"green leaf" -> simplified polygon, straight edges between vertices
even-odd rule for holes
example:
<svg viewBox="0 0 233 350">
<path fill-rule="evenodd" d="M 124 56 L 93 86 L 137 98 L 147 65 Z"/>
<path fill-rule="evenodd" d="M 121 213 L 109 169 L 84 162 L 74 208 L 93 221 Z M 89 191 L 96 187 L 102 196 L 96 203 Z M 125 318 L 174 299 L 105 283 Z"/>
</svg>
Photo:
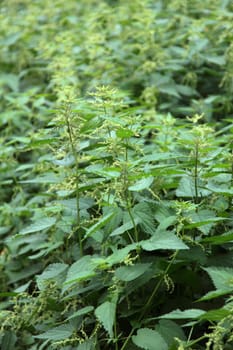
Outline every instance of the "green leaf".
<svg viewBox="0 0 233 350">
<path fill-rule="evenodd" d="M 153 235 L 155 233 L 156 229 L 154 217 L 154 215 L 149 204 L 145 202 L 143 202 L 136 204 L 133 208 L 132 213 L 134 217 L 135 223 L 139 223 L 139 224 L 145 232 L 151 234 L 149 235 Z"/>
<path fill-rule="evenodd" d="M 115 270 L 115 275 L 119 280 L 126 281 L 126 282 L 131 281 L 137 278 L 143 274 L 150 268 L 151 264 L 152 263 L 143 263 L 139 264 L 140 263 L 130 266 L 124 266 L 120 267 Z"/>
<path fill-rule="evenodd" d="M 62 178 L 60 178 L 56 175 L 53 173 L 45 173 L 47 174 L 36 177 L 32 179 L 24 180 L 19 181 L 19 183 L 24 184 L 50 184 L 55 183 L 53 184 L 60 183 L 62 180 Z"/>
<path fill-rule="evenodd" d="M 158 90 L 165 94 L 173 96 L 178 98 L 179 97 L 180 97 L 179 93 L 177 89 L 176 84 L 172 83 L 168 84 L 165 84 L 158 86 Z"/>
<path fill-rule="evenodd" d="M 169 217 L 165 217 L 161 222 L 158 227 L 158 230 L 164 231 L 165 230 L 170 226 L 175 224 L 173 223 L 175 223 L 177 219 L 176 216 L 167 216 Z"/>
<path fill-rule="evenodd" d="M 226 60 L 224 56 L 208 56 L 206 55 L 205 57 L 208 62 L 213 63 L 217 65 L 220 65 L 221 66 L 225 64 Z"/>
<path fill-rule="evenodd" d="M 225 290 L 233 290 L 233 268 L 227 267 L 210 267 L 206 268 L 203 268 L 209 275 L 216 289 Z"/>
<path fill-rule="evenodd" d="M 113 215 L 109 221 L 106 224 L 104 228 L 104 230 L 108 236 L 110 234 L 116 229 L 117 229 L 121 222 L 123 218 L 123 210 L 119 207 L 104 207 L 103 210 L 104 216 L 108 214 L 113 213 Z"/>
<path fill-rule="evenodd" d="M 202 297 L 197 300 L 198 301 L 205 301 L 214 299 L 220 297 L 224 295 L 232 293 L 231 292 L 231 290 L 227 289 L 217 289 L 219 290 L 211 291 L 209 292 Z"/>
<path fill-rule="evenodd" d="M 38 264 L 31 264 L 26 268 L 22 269 L 22 268 L 17 271 L 13 271 L 9 270 L 6 272 L 9 278 L 11 283 L 14 283 L 25 279 L 31 277 L 29 276 L 33 276 L 41 271 L 42 265 L 41 267 L 41 263 L 36 263 Z"/>
<path fill-rule="evenodd" d="M 193 178 L 189 176 L 186 175 L 181 178 L 181 179 L 178 187 L 176 191 L 176 196 L 179 197 L 187 197 L 194 198 L 196 195 L 195 183 Z M 198 197 L 203 197 L 209 195 L 211 192 L 208 190 L 203 188 L 203 184 L 199 181 L 197 191 Z"/>
<path fill-rule="evenodd" d="M 77 350 L 94 350 L 95 342 L 89 339 L 89 340 L 84 341 L 84 342 L 79 345 L 78 346 Z"/>
<path fill-rule="evenodd" d="M 83 308 L 82 308 L 76 312 L 75 312 L 70 316 L 66 319 L 68 320 L 72 319 L 76 317 L 82 316 L 89 313 L 94 310 L 94 307 L 92 306 L 87 306 Z"/>
<path fill-rule="evenodd" d="M 72 326 L 69 324 L 64 324 L 57 327 L 53 328 L 39 335 L 35 336 L 35 338 L 42 339 L 47 339 L 51 341 L 55 341 L 64 340 L 70 337 L 72 334 L 74 330 Z"/>
<path fill-rule="evenodd" d="M 106 263 L 107 263 L 111 266 L 115 264 L 123 262 L 125 258 L 126 258 L 130 251 L 135 250 L 138 246 L 138 244 L 134 243 L 132 243 L 121 249 L 116 249 L 111 255 L 106 258 Z"/>
<path fill-rule="evenodd" d="M 131 191 L 140 191 L 146 189 L 148 189 L 151 185 L 153 183 L 154 177 L 150 176 L 150 177 L 143 178 L 138 181 L 133 185 L 128 188 Z"/>
<path fill-rule="evenodd" d="M 134 132 L 132 130 L 125 128 L 126 129 L 120 128 L 116 131 L 117 138 L 118 137 L 122 139 L 126 139 L 131 137 L 134 136 Z"/>
<path fill-rule="evenodd" d="M 125 223 L 114 230 L 110 235 L 111 236 L 115 236 L 120 235 L 129 230 L 133 228 L 134 226 L 133 222 L 131 221 L 129 221 Z M 136 220 L 135 224 L 138 224 L 139 220 Z"/>
<path fill-rule="evenodd" d="M 233 234 L 231 231 L 222 235 L 218 235 L 204 238 L 201 242 L 206 243 L 211 243 L 213 245 L 220 245 L 225 243 L 232 242 L 233 240 Z"/>
<path fill-rule="evenodd" d="M 4 335 L 1 341 L 1 350 L 14 350 L 16 347 L 17 336 L 16 335 L 13 331 L 9 330 L 7 331 L 5 331 Z"/>
<path fill-rule="evenodd" d="M 16 43 L 18 40 L 22 35 L 23 34 L 19 32 L 15 32 L 15 33 L 8 34 L 5 38 L 0 40 L 0 45 L 6 46 L 10 46 Z"/>
<path fill-rule="evenodd" d="M 206 312 L 200 309 L 190 309 L 182 311 L 179 309 L 177 309 L 169 313 L 160 316 L 157 318 L 164 319 L 197 319 L 202 315 Z"/>
<path fill-rule="evenodd" d="M 168 346 L 164 339 L 157 331 L 147 328 L 142 328 L 137 331 L 137 335 L 132 337 L 132 342 L 133 340 L 134 344 L 143 349 L 148 350 L 168 350 Z"/>
<path fill-rule="evenodd" d="M 157 232 L 153 237 L 148 240 L 143 241 L 139 242 L 139 243 L 143 249 L 147 251 L 162 250 L 172 250 L 189 249 L 189 247 L 171 231 L 164 231 L 160 232 Z"/>
<path fill-rule="evenodd" d="M 43 282 L 49 279 L 55 279 L 60 275 L 62 274 L 67 270 L 68 266 L 67 264 L 59 263 L 53 263 L 55 264 L 50 264 L 43 272 L 42 274 L 37 276 L 36 281 L 37 279 L 37 283 L 40 289 L 43 289 Z"/>
<path fill-rule="evenodd" d="M 216 216 L 214 211 L 205 209 L 204 210 L 200 210 L 191 214 L 190 215 L 193 224 L 194 223 L 200 224 L 197 226 L 202 233 L 207 234 L 209 233 L 214 223 L 215 216 Z"/>
<path fill-rule="evenodd" d="M 85 234 L 84 238 L 90 237 L 92 235 L 98 230 L 102 227 L 108 222 L 110 221 L 114 214 L 115 213 L 111 212 L 110 213 L 105 216 L 104 216 L 95 224 L 88 229 Z"/>
<path fill-rule="evenodd" d="M 184 332 L 180 326 L 178 325 L 173 321 L 168 320 L 164 319 L 161 319 L 156 327 L 156 329 L 161 335 L 164 339 L 168 345 L 170 350 L 171 345 L 174 344 L 175 340 L 175 338 L 178 338 L 182 340 L 186 340 L 186 338 Z"/>
<path fill-rule="evenodd" d="M 39 277 L 41 278 L 39 279 L 49 279 L 53 278 L 67 270 L 68 265 L 63 263 L 53 263 L 55 264 L 50 264 L 43 272 Z"/>
<path fill-rule="evenodd" d="M 211 310 L 207 312 L 206 312 L 198 318 L 201 320 L 216 321 L 220 321 L 224 318 L 231 314 L 231 311 L 226 309 L 221 308 L 219 309 Z"/>
<path fill-rule="evenodd" d="M 113 337 L 113 327 L 115 319 L 116 307 L 116 303 L 107 301 L 105 302 L 96 308 L 95 313 L 96 316 L 103 325 L 104 328 L 108 333 L 111 338 Z"/>
<path fill-rule="evenodd" d="M 65 279 L 64 285 L 85 280 L 87 280 L 96 275 L 95 271 L 96 265 L 94 264 L 90 255 L 85 255 L 77 261 L 71 265 L 68 271 L 66 281 Z"/>
<path fill-rule="evenodd" d="M 21 230 L 20 229 L 19 235 L 22 235 L 36 232 L 47 229 L 53 226 L 56 222 L 56 218 L 50 218 L 44 217 L 46 218 L 41 218 L 41 219 L 28 226 Z"/>
<path fill-rule="evenodd" d="M 190 86 L 178 84 L 176 86 L 178 92 L 183 95 L 186 96 L 192 96 L 197 95 L 197 94 L 196 90 L 190 87 Z"/>
</svg>

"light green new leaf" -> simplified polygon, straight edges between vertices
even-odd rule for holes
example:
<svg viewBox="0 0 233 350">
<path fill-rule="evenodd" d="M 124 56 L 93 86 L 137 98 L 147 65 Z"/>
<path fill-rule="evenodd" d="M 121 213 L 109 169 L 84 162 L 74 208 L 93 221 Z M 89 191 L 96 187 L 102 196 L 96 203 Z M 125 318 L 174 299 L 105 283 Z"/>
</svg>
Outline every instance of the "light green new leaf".
<svg viewBox="0 0 233 350">
<path fill-rule="evenodd" d="M 111 338 L 113 337 L 113 326 L 115 318 L 116 306 L 116 304 L 112 302 L 107 301 L 105 302 L 96 308 L 95 313 L 96 316 L 102 324 L 104 328 L 108 333 Z"/>
<path fill-rule="evenodd" d="M 132 243 L 123 248 L 114 250 L 114 251 L 111 255 L 106 258 L 106 263 L 110 265 L 111 266 L 115 264 L 121 263 L 126 257 L 129 253 L 131 251 L 136 249 L 137 248 L 137 244 L 136 243 Z"/>
<path fill-rule="evenodd" d="M 53 341 L 65 340 L 71 336 L 74 330 L 72 326 L 69 324 L 64 324 L 57 327 L 51 329 L 39 335 L 35 336 L 35 338 L 42 339 L 47 339 Z"/>
<path fill-rule="evenodd" d="M 226 243 L 231 242 L 233 241 L 233 234 L 232 230 L 228 232 L 227 232 L 222 235 L 219 235 L 207 237 L 201 240 L 203 241 L 200 242 L 207 243 L 211 243 L 213 245 L 218 245 Z"/>
<path fill-rule="evenodd" d="M 214 299 L 219 297 L 230 293 L 232 291 L 228 289 L 221 290 L 223 289 L 219 289 L 217 290 L 211 291 L 206 294 L 202 297 L 197 300 L 198 301 L 205 301 Z"/>
<path fill-rule="evenodd" d="M 200 316 L 205 314 L 205 311 L 200 309 L 190 309 L 182 311 L 183 310 L 177 309 L 169 313 L 160 316 L 157 318 L 164 319 L 198 319 Z"/>
<path fill-rule="evenodd" d="M 51 227 L 55 224 L 56 220 L 56 218 L 50 218 L 44 217 L 46 218 L 41 218 L 41 219 L 26 227 L 19 232 L 19 234 L 23 234 L 21 235 L 37 232 L 46 229 L 50 228 Z"/>
<path fill-rule="evenodd" d="M 117 137 L 121 138 L 122 139 L 126 139 L 131 137 L 134 136 L 134 132 L 131 130 L 127 128 L 119 128 L 116 132 Z"/>
<path fill-rule="evenodd" d="M 115 274 L 115 275 L 119 280 L 129 282 L 127 281 L 131 281 L 137 278 L 143 274 L 148 270 L 151 265 L 150 263 L 144 263 L 140 264 L 136 264 L 131 266 L 122 266 L 116 269 Z"/>
<path fill-rule="evenodd" d="M 142 328 L 137 331 L 137 335 L 132 337 L 132 342 L 133 340 L 134 344 L 143 349 L 148 350 L 168 350 L 168 346 L 164 339 L 157 331 L 147 328 Z"/>
<path fill-rule="evenodd" d="M 231 311 L 230 311 L 226 309 L 220 308 L 221 309 L 216 309 L 205 312 L 205 313 L 198 318 L 201 320 L 216 321 L 220 321 L 224 318 L 231 314 Z"/>
<path fill-rule="evenodd" d="M 171 231 L 163 231 L 157 233 L 151 238 L 147 240 L 142 241 L 139 243 L 143 249 L 147 251 L 160 250 L 168 250 L 174 250 L 189 249 L 189 247 Z"/>
</svg>

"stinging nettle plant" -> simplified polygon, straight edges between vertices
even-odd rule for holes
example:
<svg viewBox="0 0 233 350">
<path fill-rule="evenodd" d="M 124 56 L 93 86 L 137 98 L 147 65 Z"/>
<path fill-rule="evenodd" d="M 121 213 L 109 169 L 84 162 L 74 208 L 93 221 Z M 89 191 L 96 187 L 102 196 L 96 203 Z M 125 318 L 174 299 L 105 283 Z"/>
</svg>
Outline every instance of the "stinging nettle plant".
<svg viewBox="0 0 233 350">
<path fill-rule="evenodd" d="M 0 153 L 1 206 L 0 211 L 0 298 L 0 343 L 2 349 L 31 350 L 54 349 L 75 350 L 112 349 L 116 350 L 159 349 L 165 350 L 190 349 L 194 350 L 225 349 L 232 347 L 232 178 L 232 95 L 231 72 L 232 6 L 230 1 L 218 2 L 150 1 L 81 1 L 68 0 L 65 6 L 61 0 L 47 1 L 10 0 L 0 5 L 1 32 L 0 115 L 1 146 Z"/>
</svg>

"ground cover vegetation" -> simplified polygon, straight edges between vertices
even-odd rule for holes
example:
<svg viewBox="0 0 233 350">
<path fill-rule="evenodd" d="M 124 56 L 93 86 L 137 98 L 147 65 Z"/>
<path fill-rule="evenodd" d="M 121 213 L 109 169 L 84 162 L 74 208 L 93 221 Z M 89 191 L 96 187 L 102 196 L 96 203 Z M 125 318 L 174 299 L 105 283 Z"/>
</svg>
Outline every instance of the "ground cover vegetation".
<svg viewBox="0 0 233 350">
<path fill-rule="evenodd" d="M 93 0 L 6 0 L 0 4 L 0 132 L 0 199 L 0 342 L 2 350 L 41 350 L 45 349 L 84 350 L 102 349 L 127 350 L 145 349 L 150 350 L 222 350 L 233 349 L 233 214 L 232 207 L 233 185 L 233 155 L 232 146 L 233 124 L 233 3 L 229 0 L 171 0 L 167 1 Z"/>
</svg>

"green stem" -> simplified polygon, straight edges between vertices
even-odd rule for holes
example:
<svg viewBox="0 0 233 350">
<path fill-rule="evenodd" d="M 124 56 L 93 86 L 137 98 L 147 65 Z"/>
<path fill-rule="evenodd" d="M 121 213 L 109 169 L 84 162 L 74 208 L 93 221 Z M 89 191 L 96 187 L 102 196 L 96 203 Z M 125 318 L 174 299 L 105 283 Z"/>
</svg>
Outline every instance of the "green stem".
<svg viewBox="0 0 233 350">
<path fill-rule="evenodd" d="M 195 195 L 195 204 L 198 204 L 198 161 L 199 155 L 198 140 L 195 145 L 195 157 L 194 174 L 194 179 Z"/>
<path fill-rule="evenodd" d="M 206 339 L 207 338 L 209 337 L 206 335 L 204 335 L 200 337 L 199 338 L 192 341 L 188 341 L 187 345 L 188 347 L 189 348 L 202 340 Z M 186 346 L 185 347 L 186 349 Z"/>
<path fill-rule="evenodd" d="M 233 151 L 232 149 L 231 158 L 231 186 L 233 186 Z M 229 198 L 229 207 L 231 207 L 232 201 L 231 195 Z"/>
<path fill-rule="evenodd" d="M 141 321 L 143 317 L 144 317 L 147 312 L 150 305 L 162 282 L 165 275 L 167 275 L 175 259 L 177 254 L 178 254 L 178 251 L 176 251 L 173 256 L 167 267 L 162 276 L 156 285 L 145 306 L 141 315 L 140 316 L 139 321 Z"/>
<path fill-rule="evenodd" d="M 164 276 L 167 274 L 171 267 L 175 259 L 178 252 L 179 251 L 176 251 L 173 256 L 171 260 L 163 274 L 155 286 L 155 287 L 146 304 L 138 320 L 140 323 L 147 312 L 150 305 L 163 280 Z M 123 344 L 120 350 L 124 350 L 130 339 L 137 327 L 135 326 L 134 326 Z"/>
<path fill-rule="evenodd" d="M 114 337 L 116 342 L 115 343 L 115 350 L 118 350 L 119 349 L 118 346 L 117 332 L 116 321 L 116 316 L 115 314 L 114 328 Z"/>
<path fill-rule="evenodd" d="M 83 254 L 83 249 L 82 238 L 80 232 L 80 203 L 79 184 L 79 161 L 77 151 L 75 147 L 74 135 L 73 134 L 72 126 L 70 122 L 69 116 L 71 112 L 69 107 L 67 107 L 65 115 L 68 132 L 69 138 L 73 156 L 75 161 L 75 167 L 76 179 L 75 183 L 76 189 L 75 187 L 76 200 L 77 212 L 76 210 L 77 217 L 76 215 L 77 222 L 77 226 L 79 245 L 81 257 Z"/>
<path fill-rule="evenodd" d="M 138 242 L 138 233 L 137 226 L 135 222 L 134 218 L 131 211 L 131 203 L 127 201 L 127 210 L 133 225 L 134 229 L 135 241 Z"/>
<path fill-rule="evenodd" d="M 128 213 L 133 225 L 134 229 L 134 237 L 136 242 L 138 242 L 138 233 L 137 226 L 134 219 L 131 209 L 131 200 L 128 188 L 128 170 L 125 169 L 127 169 L 125 166 L 124 173 L 124 186 L 125 196 L 127 208 Z M 128 139 L 126 139 L 125 154 L 125 161 L 127 167 L 128 159 Z"/>
</svg>

